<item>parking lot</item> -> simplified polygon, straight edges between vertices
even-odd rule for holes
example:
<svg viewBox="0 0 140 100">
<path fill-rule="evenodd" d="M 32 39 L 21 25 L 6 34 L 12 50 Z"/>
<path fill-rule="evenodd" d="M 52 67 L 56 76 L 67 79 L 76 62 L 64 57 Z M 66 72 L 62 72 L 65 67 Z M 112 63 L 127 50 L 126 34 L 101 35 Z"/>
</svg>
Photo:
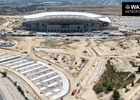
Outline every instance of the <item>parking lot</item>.
<svg viewBox="0 0 140 100">
<path fill-rule="evenodd" d="M 7 66 L 5 67 L 11 68 L 18 72 L 22 74 L 30 80 L 40 89 L 40 93 L 44 94 L 48 100 L 48 98 L 56 99 L 60 98 L 68 92 L 69 88 L 69 84 L 68 80 L 65 76 L 64 74 L 50 66 L 50 65 L 45 64 L 39 61 L 33 60 L 35 59 L 20 57 L 22 56 L 18 56 L 4 52 L 1 49 L 0 56 L 0 65 Z"/>
</svg>

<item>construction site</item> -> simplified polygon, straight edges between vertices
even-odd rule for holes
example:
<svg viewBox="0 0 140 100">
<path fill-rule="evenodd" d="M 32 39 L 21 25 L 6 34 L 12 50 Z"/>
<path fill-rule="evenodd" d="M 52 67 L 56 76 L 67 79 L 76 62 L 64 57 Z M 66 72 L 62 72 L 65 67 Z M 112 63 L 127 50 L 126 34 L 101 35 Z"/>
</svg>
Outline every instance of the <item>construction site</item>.
<svg viewBox="0 0 140 100">
<path fill-rule="evenodd" d="M 119 91 L 121 100 L 139 100 L 140 88 L 139 84 L 140 78 L 139 70 L 140 62 L 140 51 L 139 21 L 139 17 L 131 17 L 113 16 L 109 16 L 110 20 L 112 21 L 111 25 L 119 28 L 116 30 L 107 30 L 94 33 L 95 32 L 85 33 L 68 33 L 72 36 L 66 36 L 65 32 L 61 37 L 61 33 L 44 33 L 30 32 L 25 30 L 21 30 L 21 23 L 19 23 L 21 16 L 13 16 L 9 17 L 5 17 L 6 21 L 0 26 L 1 30 L 0 37 L 0 72 L 7 71 L 7 77 L 5 78 L 1 76 L 0 86 L 2 87 L 0 91 L 3 96 L 4 100 L 26 100 L 27 97 L 30 100 L 94 100 L 108 100 L 113 99 L 112 95 L 114 90 Z M 23 89 L 24 93 L 22 94 L 15 88 L 19 86 Z M 107 87 L 110 85 L 111 89 Z M 16 85 L 13 84 L 17 81 Z M 135 24 L 135 26 L 132 25 Z"/>
</svg>

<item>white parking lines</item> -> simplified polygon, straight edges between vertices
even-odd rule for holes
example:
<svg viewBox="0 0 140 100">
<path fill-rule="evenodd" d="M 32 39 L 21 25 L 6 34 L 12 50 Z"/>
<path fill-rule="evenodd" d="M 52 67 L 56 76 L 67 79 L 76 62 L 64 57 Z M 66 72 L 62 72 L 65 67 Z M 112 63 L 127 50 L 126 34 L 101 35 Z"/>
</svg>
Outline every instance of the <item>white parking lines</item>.
<svg viewBox="0 0 140 100">
<path fill-rule="evenodd" d="M 54 79 L 59 77 L 61 76 L 55 76 L 53 77 L 52 77 L 46 80 L 45 80 L 41 82 L 46 82 Z"/>
<path fill-rule="evenodd" d="M 12 67 L 9 68 L 14 68 L 22 66 L 28 64 L 32 62 L 33 62 L 35 61 L 30 61 L 25 63 L 24 63 L 17 65 L 16 65 Z"/>
<path fill-rule="evenodd" d="M 45 94 L 46 97 L 52 94 L 52 92 L 49 92 Z"/>
<path fill-rule="evenodd" d="M 36 85 L 42 84 L 40 83 L 36 83 Z"/>
<path fill-rule="evenodd" d="M 58 84 L 58 82 L 54 82 L 56 83 L 53 83 L 47 86 L 50 87 L 51 87 L 57 84 Z"/>
<path fill-rule="evenodd" d="M 34 70 L 39 69 L 45 66 L 40 66 L 42 67 L 39 67 L 29 70 L 22 72 L 21 73 L 23 74 Z"/>
<path fill-rule="evenodd" d="M 13 55 L 5 55 L 1 57 L 3 58 L 1 59 L 5 58 L 7 58 Z"/>
<path fill-rule="evenodd" d="M 56 72 L 52 72 L 45 74 L 41 76 L 36 77 L 30 80 L 33 81 L 40 78 L 44 77 L 48 75 L 50 75 Z"/>
<path fill-rule="evenodd" d="M 29 65 L 28 65 L 21 68 L 16 69 L 16 71 L 21 70 L 32 67 L 38 65 L 37 63 Z M 30 63 L 31 63 L 31 62 L 30 61 Z"/>
<path fill-rule="evenodd" d="M 12 62 L 23 59 L 24 58 L 20 58 L 14 59 L 13 57 L 13 60 L 6 61 L 1 63 L 0 64 L 4 64 L 7 63 Z"/>
<path fill-rule="evenodd" d="M 6 66 L 10 66 L 16 64 L 20 64 L 26 61 L 29 61 L 26 59 L 18 61 L 8 64 L 6 64 Z"/>
<path fill-rule="evenodd" d="M 10 57 L 2 58 L 0 61 L 4 61 L 8 59 L 12 59 L 18 56 L 8 56 Z"/>
<path fill-rule="evenodd" d="M 46 88 L 47 87 L 43 87 L 39 89 L 42 91 L 46 89 Z"/>
<path fill-rule="evenodd" d="M 61 90 L 62 89 L 56 89 L 52 91 L 57 92 Z"/>
</svg>

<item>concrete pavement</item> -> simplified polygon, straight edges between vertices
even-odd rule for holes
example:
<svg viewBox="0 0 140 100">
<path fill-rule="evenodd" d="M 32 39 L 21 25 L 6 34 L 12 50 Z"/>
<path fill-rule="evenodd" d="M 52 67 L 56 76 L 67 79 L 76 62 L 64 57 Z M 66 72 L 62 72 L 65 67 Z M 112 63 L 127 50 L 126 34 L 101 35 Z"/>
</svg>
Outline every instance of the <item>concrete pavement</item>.
<svg viewBox="0 0 140 100">
<path fill-rule="evenodd" d="M 103 63 L 103 62 L 104 61 L 100 60 L 97 65 L 89 79 L 86 84 L 87 86 L 91 85 L 93 81 L 99 72 Z"/>
<path fill-rule="evenodd" d="M 0 100 L 5 100 L 1 92 L 0 93 Z"/>
</svg>

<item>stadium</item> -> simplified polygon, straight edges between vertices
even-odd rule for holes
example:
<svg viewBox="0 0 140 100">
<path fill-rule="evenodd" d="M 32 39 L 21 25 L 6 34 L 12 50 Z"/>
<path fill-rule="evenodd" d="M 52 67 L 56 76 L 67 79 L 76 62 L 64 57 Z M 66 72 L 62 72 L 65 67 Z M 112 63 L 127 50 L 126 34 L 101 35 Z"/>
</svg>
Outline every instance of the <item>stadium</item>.
<svg viewBox="0 0 140 100">
<path fill-rule="evenodd" d="M 29 15 L 24 16 L 21 20 L 22 25 L 24 30 L 30 31 L 47 32 L 51 32 L 68 33 L 81 32 L 98 31 L 105 29 L 109 26 L 111 22 L 109 18 L 106 16 L 92 13 L 84 12 L 43 12 L 45 13 L 41 13 Z"/>
</svg>

